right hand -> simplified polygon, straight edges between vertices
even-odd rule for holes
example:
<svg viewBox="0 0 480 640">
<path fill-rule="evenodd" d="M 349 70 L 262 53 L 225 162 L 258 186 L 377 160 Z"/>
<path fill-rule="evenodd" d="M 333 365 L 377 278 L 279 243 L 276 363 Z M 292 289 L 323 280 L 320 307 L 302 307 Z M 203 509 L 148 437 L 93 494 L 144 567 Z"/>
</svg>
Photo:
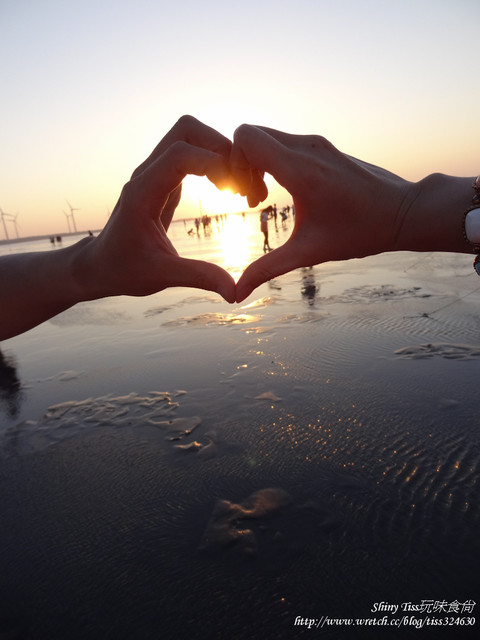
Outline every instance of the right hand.
<svg viewBox="0 0 480 640">
<path fill-rule="evenodd" d="M 294 228 L 290 237 L 284 245 L 261 257 L 249 265 L 237 283 L 236 302 L 244 300 L 256 287 L 273 278 L 299 267 L 306 267 L 328 261 L 362 257 L 394 249 L 406 210 L 403 205 L 410 188 L 411 183 L 383 169 L 355 159 L 342 153 L 321 136 L 293 135 L 264 127 L 241 125 L 235 132 L 230 165 L 242 195 L 249 194 L 250 207 L 257 206 L 266 194 L 259 192 L 255 199 L 251 178 L 252 166 L 262 174 L 267 171 L 291 194 L 295 208 Z"/>
</svg>

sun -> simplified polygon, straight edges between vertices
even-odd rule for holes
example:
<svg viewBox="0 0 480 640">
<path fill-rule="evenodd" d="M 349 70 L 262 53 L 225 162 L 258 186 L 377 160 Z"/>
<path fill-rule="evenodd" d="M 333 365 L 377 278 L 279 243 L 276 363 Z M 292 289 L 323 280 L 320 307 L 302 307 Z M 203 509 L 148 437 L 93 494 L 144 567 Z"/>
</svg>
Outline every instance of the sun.
<svg viewBox="0 0 480 640">
<path fill-rule="evenodd" d="M 245 197 L 232 193 L 228 188 L 221 191 L 214 186 L 207 178 L 189 175 L 183 181 L 181 209 L 185 217 L 196 217 L 204 215 L 208 215 L 231 214 L 248 210 L 248 205 Z"/>
</svg>

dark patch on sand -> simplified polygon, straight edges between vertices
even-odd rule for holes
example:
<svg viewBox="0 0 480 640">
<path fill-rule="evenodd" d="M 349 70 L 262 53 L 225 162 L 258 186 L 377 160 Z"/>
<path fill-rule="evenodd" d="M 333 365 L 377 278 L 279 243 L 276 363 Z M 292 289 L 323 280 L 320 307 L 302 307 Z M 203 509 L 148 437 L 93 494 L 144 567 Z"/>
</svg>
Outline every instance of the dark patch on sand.
<svg viewBox="0 0 480 640">
<path fill-rule="evenodd" d="M 378 286 L 366 284 L 348 289 L 341 294 L 324 298 L 322 298 L 322 303 L 328 302 L 333 303 L 360 303 L 367 304 L 379 302 L 384 302 L 414 298 L 427 298 L 432 297 L 430 293 L 422 291 L 422 288 L 418 286 L 404 288 L 389 284 L 385 284 Z"/>
<path fill-rule="evenodd" d="M 225 500 L 218 500 L 208 523 L 201 542 L 200 550 L 221 549 L 231 547 L 245 556 L 255 556 L 258 552 L 258 534 L 245 522 L 264 521 L 286 507 L 291 501 L 289 494 L 281 488 L 268 488 L 257 491 L 238 504 Z"/>
<path fill-rule="evenodd" d="M 480 346 L 454 343 L 427 343 L 403 348 L 395 350 L 395 355 L 399 356 L 406 359 L 425 359 L 437 356 L 447 359 L 456 360 L 470 360 L 480 356 Z"/>
</svg>

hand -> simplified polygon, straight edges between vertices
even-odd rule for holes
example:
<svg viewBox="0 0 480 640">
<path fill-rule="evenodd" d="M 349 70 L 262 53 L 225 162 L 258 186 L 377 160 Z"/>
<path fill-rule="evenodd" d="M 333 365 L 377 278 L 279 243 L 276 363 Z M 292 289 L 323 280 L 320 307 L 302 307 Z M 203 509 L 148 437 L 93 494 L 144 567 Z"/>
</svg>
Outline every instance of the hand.
<svg viewBox="0 0 480 640">
<path fill-rule="evenodd" d="M 341 260 L 369 255 L 396 248 L 405 213 L 408 209 L 408 197 L 412 184 L 385 170 L 345 155 L 320 136 L 291 135 L 268 128 L 243 125 L 236 130 L 230 161 L 233 174 L 238 182 L 240 193 L 250 193 L 249 206 L 257 206 L 263 195 L 260 189 L 251 189 L 251 166 L 269 173 L 292 194 L 295 210 L 294 232 L 285 244 L 260 258 L 247 267 L 237 284 L 236 300 L 240 302 L 262 283 L 296 268 L 310 266 L 332 260 Z"/>
<path fill-rule="evenodd" d="M 76 262 L 76 274 L 84 292 L 83 299 L 117 295 L 144 296 L 172 286 L 193 287 L 216 291 L 230 302 L 235 302 L 235 284 L 231 276 L 220 267 L 203 261 L 181 258 L 166 235 L 174 212 L 180 200 L 182 179 L 188 174 L 205 175 L 219 188 L 228 186 L 236 189 L 228 164 L 232 143 L 219 133 L 190 116 L 183 116 L 158 145 L 150 156 L 137 168 L 124 188 L 107 225 L 97 238 L 85 241 L 83 250 Z M 244 164 L 243 178 L 251 180 L 247 192 L 267 191 L 258 173 L 253 177 L 250 169 Z"/>
</svg>

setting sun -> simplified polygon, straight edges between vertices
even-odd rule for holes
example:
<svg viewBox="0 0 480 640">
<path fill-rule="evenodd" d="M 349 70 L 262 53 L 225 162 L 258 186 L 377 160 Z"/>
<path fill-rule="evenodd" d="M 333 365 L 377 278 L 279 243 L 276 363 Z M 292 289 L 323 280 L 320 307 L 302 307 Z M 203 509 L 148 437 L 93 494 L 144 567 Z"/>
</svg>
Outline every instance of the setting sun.
<svg viewBox="0 0 480 640">
<path fill-rule="evenodd" d="M 207 178 L 190 175 L 183 180 L 182 204 L 193 212 L 192 217 L 200 215 L 206 215 L 229 214 L 248 210 L 248 205 L 245 197 L 233 193 L 228 189 L 221 191 L 214 186 Z"/>
</svg>

